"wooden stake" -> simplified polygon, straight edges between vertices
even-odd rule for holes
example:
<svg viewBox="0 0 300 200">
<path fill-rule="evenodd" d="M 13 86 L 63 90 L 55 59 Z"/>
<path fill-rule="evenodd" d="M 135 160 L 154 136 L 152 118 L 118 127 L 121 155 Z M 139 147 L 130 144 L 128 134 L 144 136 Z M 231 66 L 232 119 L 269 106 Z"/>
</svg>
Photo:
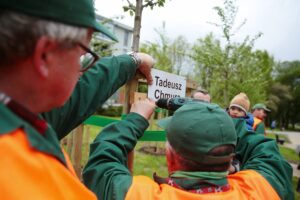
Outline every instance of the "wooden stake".
<svg viewBox="0 0 300 200">
<path fill-rule="evenodd" d="M 76 128 L 73 138 L 73 145 L 74 143 L 73 150 L 73 154 L 74 162 L 73 160 L 74 166 L 75 171 L 77 175 L 81 180 L 81 165 L 82 153 L 82 149 L 83 131 L 83 124 L 82 124 Z"/>
</svg>

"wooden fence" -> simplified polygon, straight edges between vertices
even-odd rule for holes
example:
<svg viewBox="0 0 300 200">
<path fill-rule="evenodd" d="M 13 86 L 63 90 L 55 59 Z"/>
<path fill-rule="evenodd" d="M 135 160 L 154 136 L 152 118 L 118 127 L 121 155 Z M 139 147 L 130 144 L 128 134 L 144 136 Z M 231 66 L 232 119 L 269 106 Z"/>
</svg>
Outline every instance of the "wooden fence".
<svg viewBox="0 0 300 200">
<path fill-rule="evenodd" d="M 71 157 L 72 162 L 77 175 L 81 177 L 82 166 L 84 166 L 87 160 L 89 153 L 89 147 L 91 138 L 90 131 L 90 125 L 99 127 L 103 127 L 111 123 L 116 122 L 121 120 L 112 119 L 107 117 L 101 116 L 91 116 L 82 124 L 66 137 L 61 142 L 63 146 Z M 166 141 L 166 135 L 165 131 L 161 130 L 147 130 L 144 134 L 139 141 L 152 141 L 159 142 Z"/>
</svg>

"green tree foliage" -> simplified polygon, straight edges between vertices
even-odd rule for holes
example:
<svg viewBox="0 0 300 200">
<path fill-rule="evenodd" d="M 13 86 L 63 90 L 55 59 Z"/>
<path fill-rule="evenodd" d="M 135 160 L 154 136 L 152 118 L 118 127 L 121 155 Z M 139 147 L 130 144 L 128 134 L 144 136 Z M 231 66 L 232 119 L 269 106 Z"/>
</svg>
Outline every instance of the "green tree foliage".
<svg viewBox="0 0 300 200">
<path fill-rule="evenodd" d="M 112 48 L 113 42 L 105 41 L 97 38 L 97 36 L 93 36 L 92 40 L 91 41 L 91 46 L 94 52 L 101 56 L 102 57 L 113 55 L 112 54 L 113 49 Z"/>
<path fill-rule="evenodd" d="M 102 39 L 101 38 L 99 35 L 101 33 L 95 33 L 92 38 L 91 41 L 91 46 L 94 52 L 95 52 L 101 57 L 103 57 L 112 55 L 113 50 L 112 48 L 112 44 L 113 46 L 114 42 L 110 40 L 106 40 Z M 102 24 L 106 24 L 114 22 L 112 21 L 114 20 L 110 18 L 106 18 L 101 21 Z"/>
<path fill-rule="evenodd" d="M 168 49 L 170 45 L 171 41 L 171 40 L 166 34 L 165 27 L 164 23 L 162 27 L 163 28 L 155 29 L 155 31 L 158 35 L 158 40 L 155 42 L 147 42 L 142 44 L 139 51 L 144 52 L 150 54 L 155 60 L 155 68 L 168 72 L 172 72 L 172 62 L 168 54 Z"/>
<path fill-rule="evenodd" d="M 293 129 L 295 128 L 295 124 L 300 122 L 300 61 L 295 61 L 289 62 L 287 61 L 285 62 L 278 63 L 274 73 L 275 77 L 274 83 L 271 88 L 273 89 L 270 92 L 269 101 L 271 102 L 271 106 L 275 101 L 274 112 L 272 116 L 276 118 L 282 127 L 288 128 L 288 125 L 291 124 Z M 284 88 L 284 90 L 274 90 L 276 88 Z"/>
<path fill-rule="evenodd" d="M 148 7 L 152 8 L 150 9 L 152 10 L 155 6 L 162 7 L 164 6 L 165 0 L 145 0 L 143 6 L 143 8 Z M 133 16 L 136 10 L 136 4 L 134 4 L 129 0 L 127 0 L 128 4 L 129 5 L 123 6 L 124 13 L 125 12 L 129 12 L 131 16 Z"/>
<path fill-rule="evenodd" d="M 140 34 L 141 25 L 142 19 L 142 15 L 143 9 L 148 7 L 152 10 L 155 6 L 162 7 L 164 6 L 165 2 L 165 0 L 136 0 L 136 2 L 135 4 L 130 1 L 132 0 L 127 0 L 127 6 L 123 6 L 124 13 L 125 12 L 129 12 L 129 13 L 132 17 L 134 14 L 134 24 L 133 37 L 133 41 L 132 50 L 137 51 L 139 50 Z"/>
<path fill-rule="evenodd" d="M 206 88 L 210 90 L 212 89 L 212 85 L 214 81 L 213 78 L 214 74 L 219 66 L 223 64 L 224 56 L 221 46 L 220 41 L 214 38 L 213 34 L 211 33 L 208 35 L 203 39 L 198 39 L 192 48 L 192 52 L 191 56 L 193 60 L 195 60 L 196 65 L 194 70 L 195 74 L 195 76 L 194 80 L 198 81 L 202 87 Z"/>
<path fill-rule="evenodd" d="M 291 92 L 290 91 L 290 87 L 279 82 L 273 82 L 269 90 L 268 102 L 268 106 L 272 111 L 273 114 L 278 113 L 279 109 L 280 111 L 280 106 L 286 107 L 288 104 L 288 103 L 292 98 Z M 282 112 L 281 115 L 283 114 Z"/>
<path fill-rule="evenodd" d="M 168 50 L 171 61 L 172 67 L 171 71 L 176 74 L 179 75 L 182 71 L 185 64 L 187 60 L 190 47 L 190 45 L 187 40 L 184 36 L 179 36 L 174 39 L 174 40 L 170 45 Z"/>
<path fill-rule="evenodd" d="M 272 110 L 271 115 L 270 117 L 269 115 L 269 121 L 272 117 L 272 120 L 276 119 L 277 121 L 278 127 L 283 127 L 286 122 L 285 118 L 286 119 L 289 114 L 289 110 L 287 108 L 289 107 L 289 103 L 292 99 L 292 96 L 290 91 L 290 87 L 279 82 L 276 82 L 272 83 L 269 89 L 268 103 L 268 107 Z"/>
<path fill-rule="evenodd" d="M 235 5 L 235 1 L 229 0 L 224 0 L 224 8 L 220 7 L 215 7 L 215 8 L 222 24 L 210 23 L 220 28 L 225 39 L 225 44 L 222 44 L 220 40 L 216 39 L 212 33 L 208 34 L 204 39 L 198 39 L 192 48 L 192 52 L 191 56 L 196 63 L 195 70 L 195 79 L 198 79 L 200 85 L 209 90 L 213 98 L 213 101 L 223 106 L 228 106 L 229 102 L 233 96 L 240 92 L 245 92 L 253 103 L 266 100 L 267 95 L 265 91 L 271 79 L 272 66 L 274 65 L 274 59 L 266 51 L 254 50 L 253 48 L 255 41 L 262 35 L 259 33 L 252 39 L 248 36 L 240 43 L 232 42 L 232 38 L 241 27 L 245 24 L 245 20 L 239 25 L 237 29 L 233 30 L 236 13 L 238 9 Z"/>
<path fill-rule="evenodd" d="M 153 56 L 156 62 L 155 64 L 155 68 L 168 72 L 176 74 L 182 74 L 185 65 L 189 57 L 190 45 L 185 37 L 181 36 L 177 37 L 173 40 L 167 36 L 165 28 L 165 24 L 163 22 L 163 26 L 159 29 L 155 29 L 155 31 L 158 35 L 158 40 L 155 42 L 147 42 L 142 44 L 140 50 Z"/>
</svg>

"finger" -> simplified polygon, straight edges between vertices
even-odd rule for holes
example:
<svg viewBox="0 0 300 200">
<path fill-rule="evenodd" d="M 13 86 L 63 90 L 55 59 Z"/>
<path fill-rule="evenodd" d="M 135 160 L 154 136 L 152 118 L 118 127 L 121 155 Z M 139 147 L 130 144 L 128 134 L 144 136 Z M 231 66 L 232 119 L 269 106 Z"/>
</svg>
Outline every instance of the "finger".
<svg viewBox="0 0 300 200">
<path fill-rule="evenodd" d="M 148 101 L 151 102 L 151 103 L 156 105 L 156 101 L 154 99 L 148 98 Z"/>
<path fill-rule="evenodd" d="M 153 81 L 153 79 L 151 73 L 149 73 L 151 72 L 144 74 L 147 81 L 148 85 L 152 85 Z"/>
</svg>

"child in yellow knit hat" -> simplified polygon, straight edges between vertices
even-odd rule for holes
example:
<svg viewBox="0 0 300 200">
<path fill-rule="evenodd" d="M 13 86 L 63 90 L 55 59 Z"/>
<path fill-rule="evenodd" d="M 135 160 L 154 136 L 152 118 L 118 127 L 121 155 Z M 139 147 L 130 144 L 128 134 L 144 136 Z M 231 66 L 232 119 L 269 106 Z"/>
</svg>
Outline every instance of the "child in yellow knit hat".
<svg viewBox="0 0 300 200">
<path fill-rule="evenodd" d="M 228 110 L 228 114 L 233 118 L 242 118 L 246 121 L 247 129 L 249 130 L 253 130 L 253 128 L 252 127 L 254 122 L 253 117 L 251 113 L 248 113 L 250 106 L 250 101 L 246 94 L 244 93 L 240 93 L 237 95 L 231 100 L 230 105 Z M 230 174 L 240 171 L 240 161 L 236 158 L 232 161 L 229 171 Z"/>
<path fill-rule="evenodd" d="M 240 93 L 237 95 L 231 100 L 229 108 L 229 115 L 234 118 L 241 117 L 246 117 L 250 107 L 250 101 L 246 94 L 244 93 Z"/>
</svg>

